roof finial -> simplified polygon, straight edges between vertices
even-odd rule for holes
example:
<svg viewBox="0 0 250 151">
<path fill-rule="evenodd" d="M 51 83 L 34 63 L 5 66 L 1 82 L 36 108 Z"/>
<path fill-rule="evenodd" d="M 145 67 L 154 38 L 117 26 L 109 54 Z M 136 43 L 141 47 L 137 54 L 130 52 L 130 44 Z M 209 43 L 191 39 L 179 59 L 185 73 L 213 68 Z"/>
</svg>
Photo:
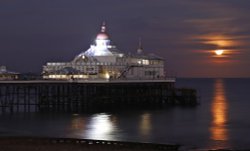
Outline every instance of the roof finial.
<svg viewBox="0 0 250 151">
<path fill-rule="evenodd" d="M 101 32 L 105 33 L 106 31 L 106 24 L 104 20 L 101 27 Z"/>
<path fill-rule="evenodd" d="M 139 40 L 138 49 L 137 48 L 137 53 L 140 54 L 143 52 L 142 41 L 140 36 Z"/>
</svg>

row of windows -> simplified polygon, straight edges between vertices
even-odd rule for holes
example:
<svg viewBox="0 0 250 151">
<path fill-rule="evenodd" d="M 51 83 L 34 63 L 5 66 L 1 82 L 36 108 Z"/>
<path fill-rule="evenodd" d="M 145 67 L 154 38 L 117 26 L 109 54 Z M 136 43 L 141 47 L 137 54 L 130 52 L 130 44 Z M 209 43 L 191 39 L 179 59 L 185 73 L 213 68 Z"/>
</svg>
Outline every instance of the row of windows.
<svg viewBox="0 0 250 151">
<path fill-rule="evenodd" d="M 148 60 L 144 59 L 142 60 L 138 60 L 137 62 L 138 64 L 147 65 L 159 65 L 164 63 L 162 61 L 154 60 Z"/>
<path fill-rule="evenodd" d="M 6 78 L 4 77 L 17 77 L 17 75 L 6 75 L 0 74 L 0 78 L 2 77 Z"/>
<path fill-rule="evenodd" d="M 77 66 L 83 65 L 81 66 L 86 65 L 126 65 L 126 63 L 122 62 L 111 63 L 109 62 L 90 62 L 84 63 L 86 62 L 82 62 L 80 63 L 47 63 L 47 66 L 72 66 L 79 65 Z"/>
<path fill-rule="evenodd" d="M 45 78 L 56 79 L 63 79 L 78 78 L 88 78 L 88 75 L 47 75 L 49 76 L 45 76 Z"/>
<path fill-rule="evenodd" d="M 104 62 L 88 62 L 84 63 L 86 62 L 69 63 L 57 62 L 52 62 L 46 64 L 49 66 L 67 66 L 84 65 L 125 65 L 130 64 L 125 60 L 121 59 L 117 59 L 117 62 L 116 63 Z M 132 62 L 145 65 L 156 65 L 163 64 L 163 62 L 159 60 L 155 60 L 141 59 L 135 59 L 137 60 L 132 60 Z"/>
</svg>

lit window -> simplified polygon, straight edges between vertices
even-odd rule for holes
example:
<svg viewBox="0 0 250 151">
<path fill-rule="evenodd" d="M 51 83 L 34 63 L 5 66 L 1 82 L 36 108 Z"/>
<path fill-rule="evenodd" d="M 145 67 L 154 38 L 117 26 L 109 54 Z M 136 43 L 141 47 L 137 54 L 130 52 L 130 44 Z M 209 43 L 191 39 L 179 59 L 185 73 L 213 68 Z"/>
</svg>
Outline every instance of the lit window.
<svg viewBox="0 0 250 151">
<path fill-rule="evenodd" d="M 149 60 L 142 60 L 142 64 L 145 65 L 149 65 Z"/>
</svg>

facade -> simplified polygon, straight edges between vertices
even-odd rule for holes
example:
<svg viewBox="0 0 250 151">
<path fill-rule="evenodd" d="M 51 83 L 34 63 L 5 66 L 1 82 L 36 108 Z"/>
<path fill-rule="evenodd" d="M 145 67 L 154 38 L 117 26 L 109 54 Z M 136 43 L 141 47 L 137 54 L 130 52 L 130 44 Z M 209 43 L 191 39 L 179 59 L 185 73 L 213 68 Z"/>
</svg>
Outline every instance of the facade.
<svg viewBox="0 0 250 151">
<path fill-rule="evenodd" d="M 18 79 L 19 73 L 8 71 L 6 68 L 6 66 L 0 66 L 0 80 L 14 80 Z"/>
<path fill-rule="evenodd" d="M 97 35 L 94 44 L 90 45 L 90 48 L 76 56 L 72 61 L 68 62 L 49 62 L 43 66 L 43 74 L 42 72 L 43 79 L 65 80 L 74 79 L 106 79 L 110 80 L 121 79 L 146 79 L 144 80 L 153 79 L 162 79 L 165 77 L 164 70 L 164 60 L 161 58 L 153 54 L 145 55 L 140 44 L 138 49 L 135 54 L 126 54 L 117 49 L 117 47 L 111 43 L 109 36 L 106 31 L 106 26 L 104 22 L 101 27 L 101 31 Z"/>
</svg>

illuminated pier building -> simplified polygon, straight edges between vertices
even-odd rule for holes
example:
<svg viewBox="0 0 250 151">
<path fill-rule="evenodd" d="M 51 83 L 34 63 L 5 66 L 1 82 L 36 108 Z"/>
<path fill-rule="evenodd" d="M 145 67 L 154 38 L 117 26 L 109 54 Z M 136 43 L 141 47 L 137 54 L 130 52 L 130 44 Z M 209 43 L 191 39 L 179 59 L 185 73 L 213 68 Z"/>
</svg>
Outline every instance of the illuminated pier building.
<svg viewBox="0 0 250 151">
<path fill-rule="evenodd" d="M 94 44 L 89 46 L 90 48 L 76 56 L 71 62 L 49 62 L 43 66 L 43 79 L 53 79 L 57 80 L 64 79 L 62 80 L 73 79 L 107 79 L 111 80 L 120 79 L 143 79 L 147 80 L 160 79 L 164 79 L 164 60 L 161 58 L 153 54 L 145 55 L 143 52 L 140 41 L 138 51 L 134 54 L 126 54 L 119 51 L 115 45 L 112 45 L 109 36 L 106 31 L 106 26 L 104 22 L 101 27 L 101 31 L 97 35 Z"/>
<path fill-rule="evenodd" d="M 3 80 L 17 80 L 19 75 L 19 73 L 10 71 L 7 70 L 6 66 L 0 66 L 0 81 Z"/>
</svg>

